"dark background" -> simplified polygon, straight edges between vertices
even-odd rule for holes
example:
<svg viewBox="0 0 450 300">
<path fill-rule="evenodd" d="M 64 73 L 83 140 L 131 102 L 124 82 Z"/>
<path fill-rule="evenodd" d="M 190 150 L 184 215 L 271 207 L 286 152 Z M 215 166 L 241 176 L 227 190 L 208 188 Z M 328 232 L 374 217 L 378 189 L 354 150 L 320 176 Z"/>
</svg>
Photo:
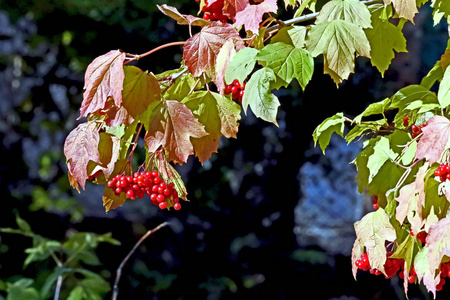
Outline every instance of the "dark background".
<svg viewBox="0 0 450 300">
<path fill-rule="evenodd" d="M 86 190 L 79 194 L 68 185 L 65 160 L 62 150 L 65 137 L 77 125 L 82 95 L 84 70 L 93 59 L 113 49 L 140 54 L 165 43 L 188 39 L 188 30 L 159 12 L 155 5 L 166 3 L 187 14 L 196 14 L 198 7 L 195 1 L 180 0 L 175 2 L 125 0 L 103 1 L 0 1 L 0 137 L 2 144 L 0 156 L 0 193 L 2 200 L 0 227 L 15 227 L 15 212 L 28 221 L 35 232 L 48 238 L 62 240 L 69 230 L 109 233 L 123 245 L 100 245 L 97 252 L 103 265 L 97 269 L 112 284 L 117 266 L 144 233 L 164 221 L 169 221 L 171 225 L 160 230 L 144 242 L 124 268 L 120 288 L 119 299 L 302 299 L 309 294 L 318 299 L 403 299 L 402 282 L 397 277 L 389 279 L 360 272 L 356 281 L 352 278 L 349 254 L 335 254 L 311 242 L 308 246 L 300 246 L 294 228 L 296 223 L 294 211 L 303 199 L 298 172 L 305 163 L 330 164 L 322 155 L 312 154 L 312 131 L 324 119 L 340 111 L 351 117 L 357 115 L 369 104 L 389 96 L 402 87 L 418 83 L 444 51 L 448 37 L 445 24 L 433 27 L 430 8 L 425 7 L 415 21 L 416 25 L 405 24 L 404 32 L 408 40 L 408 53 L 397 55 L 395 62 L 382 78 L 367 58 L 357 58 L 355 73 L 337 89 L 330 77 L 322 75 L 321 57 L 316 58 L 315 75 L 303 93 L 297 84 L 278 92 L 281 104 L 279 115 L 279 128 L 254 117 L 251 113 L 243 116 L 237 139 L 223 140 L 218 153 L 202 166 L 193 158 L 178 169 L 187 185 L 190 202 L 184 203 L 180 211 L 162 211 L 151 206 L 148 199 L 130 202 L 106 215 L 102 206 L 102 188 L 88 183 Z M 24 249 L 30 246 L 30 238 L 1 234 L 0 280 L 10 281 L 21 276 L 33 278 L 40 271 L 32 266 L 23 269 Z M 179 67 L 182 52 L 180 47 L 167 48 L 141 60 L 138 66 L 155 74 Z M 422 288 L 410 284 L 409 299 L 427 299 L 431 296 Z M 437 298 L 448 298 L 448 291 L 442 291 Z M 289 19 L 293 11 L 289 11 L 279 19 Z"/>
</svg>

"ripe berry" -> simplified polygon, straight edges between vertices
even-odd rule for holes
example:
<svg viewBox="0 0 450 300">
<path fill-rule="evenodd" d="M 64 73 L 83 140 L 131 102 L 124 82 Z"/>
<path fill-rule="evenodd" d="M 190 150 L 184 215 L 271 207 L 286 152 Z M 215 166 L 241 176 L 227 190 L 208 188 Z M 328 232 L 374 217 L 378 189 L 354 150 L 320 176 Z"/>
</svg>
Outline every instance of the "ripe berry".
<svg viewBox="0 0 450 300">
<path fill-rule="evenodd" d="M 174 207 L 175 210 L 180 210 L 181 209 L 181 205 L 178 201 L 177 203 L 175 203 L 173 207 Z"/>
<path fill-rule="evenodd" d="M 161 209 L 165 209 L 167 207 L 167 203 L 166 202 L 163 202 L 159 203 L 159 208 Z"/>
</svg>

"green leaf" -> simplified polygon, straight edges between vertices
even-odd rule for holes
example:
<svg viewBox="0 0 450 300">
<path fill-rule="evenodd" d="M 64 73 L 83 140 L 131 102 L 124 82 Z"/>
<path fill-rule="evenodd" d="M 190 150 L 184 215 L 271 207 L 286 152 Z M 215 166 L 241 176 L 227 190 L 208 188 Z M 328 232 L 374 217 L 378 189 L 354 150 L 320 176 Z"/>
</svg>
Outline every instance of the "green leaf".
<svg viewBox="0 0 450 300">
<path fill-rule="evenodd" d="M 389 20 L 383 19 L 379 16 L 384 12 L 384 9 L 379 9 L 372 13 L 372 24 L 373 28 L 369 28 L 365 30 L 366 35 L 369 41 L 371 50 L 370 51 L 371 61 L 372 65 L 378 69 L 383 77 L 384 73 L 388 68 L 395 55 L 394 51 L 399 52 L 407 52 L 406 45 L 406 40 L 402 33 L 401 29 L 389 22 Z"/>
<path fill-rule="evenodd" d="M 328 74 L 332 77 L 336 84 L 340 83 L 348 77 L 354 70 L 355 54 L 361 56 L 370 57 L 370 46 L 366 36 L 361 27 L 344 20 L 332 20 L 334 21 L 324 22 L 312 26 L 305 44 L 313 57 L 323 54 L 324 58 L 324 73 Z"/>
<path fill-rule="evenodd" d="M 443 17 L 448 18 L 450 14 L 450 2 L 446 0 L 432 0 L 432 4 L 430 5 L 434 8 L 433 15 L 434 25 L 436 25 L 440 22 Z"/>
<path fill-rule="evenodd" d="M 325 154 L 325 150 L 329 143 L 333 133 L 336 133 L 342 137 L 343 137 L 344 133 L 345 122 L 345 118 L 342 113 L 338 113 L 333 116 L 326 119 L 319 125 L 316 128 L 313 133 L 313 137 L 315 146 L 316 146 L 318 141 L 323 153 Z"/>
<path fill-rule="evenodd" d="M 407 268 L 408 275 L 411 268 L 415 250 L 417 249 L 415 241 L 416 241 L 415 237 L 409 234 L 406 237 L 400 244 L 392 255 L 391 257 L 394 258 L 400 258 L 405 260 Z"/>
<path fill-rule="evenodd" d="M 350 22 L 363 28 L 367 28 L 371 27 L 371 15 L 366 5 L 358 0 L 332 0 L 324 5 L 321 10 L 317 18 L 316 23 L 317 24 L 334 20 L 345 20 Z"/>
<path fill-rule="evenodd" d="M 295 78 L 297 79 L 302 89 L 305 89 L 306 85 L 312 78 L 314 67 L 314 60 L 308 51 L 293 46 L 282 42 L 279 42 L 274 44 L 270 44 L 261 49 L 256 56 L 256 58 L 263 66 L 271 68 L 275 74 L 288 84 Z"/>
<path fill-rule="evenodd" d="M 355 117 L 353 121 L 357 123 L 361 123 L 362 118 L 368 116 L 373 115 L 384 114 L 388 108 L 391 103 L 390 99 L 388 98 L 387 98 L 383 100 L 375 103 L 370 104 L 362 113 Z"/>
<path fill-rule="evenodd" d="M 242 106 L 246 114 L 249 105 L 255 115 L 255 116 L 269 122 L 273 123 L 278 126 L 276 119 L 278 108 L 280 104 L 278 99 L 271 91 L 273 87 L 271 83 L 276 81 L 276 76 L 272 69 L 266 67 L 255 72 L 251 77 L 246 85 L 244 95 L 242 101 Z"/>
<path fill-rule="evenodd" d="M 82 286 L 76 286 L 70 293 L 67 299 L 68 300 L 81 300 L 86 297 L 85 296 L 84 291 Z"/>
<path fill-rule="evenodd" d="M 33 279 L 23 278 L 18 280 L 13 283 L 7 283 L 7 295 L 6 300 L 40 300 L 39 294 L 37 290 L 35 288 L 31 287 L 33 283 Z"/>
<path fill-rule="evenodd" d="M 304 48 L 306 39 L 307 27 L 305 26 L 292 26 L 288 27 L 284 27 L 280 29 L 276 35 L 272 37 L 270 43 L 273 44 L 279 42 L 283 42 L 287 44 L 290 44 L 297 48 Z"/>
<path fill-rule="evenodd" d="M 197 80 L 193 78 L 191 74 L 187 72 L 186 68 L 187 67 L 183 66 L 178 69 L 174 70 L 170 70 L 162 73 L 155 76 L 159 83 L 161 88 L 164 92 L 163 96 L 166 99 L 176 100 L 180 101 L 188 95 L 194 88 L 197 82 Z M 202 85 L 198 84 L 196 88 Z"/>
<path fill-rule="evenodd" d="M 434 84 L 438 81 L 441 81 L 444 75 L 444 71 L 441 65 L 441 61 L 439 59 L 425 77 L 422 78 L 420 85 L 427 89 L 431 89 Z"/>
<path fill-rule="evenodd" d="M 161 97 L 161 93 L 158 81 L 155 76 L 147 71 L 144 72 L 140 69 L 134 66 L 125 66 L 124 68 L 125 78 L 123 83 L 122 98 L 122 105 L 133 118 L 136 118 L 139 114 L 143 113 L 152 102 L 159 101 Z"/>
<path fill-rule="evenodd" d="M 20 214 L 16 214 L 16 222 L 19 228 L 19 229 L 25 233 L 33 233 L 31 229 L 31 227 L 28 222 L 27 222 L 18 215 Z"/>
<path fill-rule="evenodd" d="M 51 240 L 40 240 L 42 241 L 35 240 L 36 245 L 33 247 L 25 249 L 25 253 L 29 254 L 28 255 L 24 262 L 24 267 L 26 267 L 32 262 L 37 261 L 41 261 L 45 260 L 60 249 L 61 245 L 62 244 L 57 241 Z"/>
<path fill-rule="evenodd" d="M 444 73 L 443 79 L 439 87 L 438 93 L 437 95 L 440 106 L 443 109 L 450 105 L 450 68 L 447 68 L 445 72 Z"/>
<path fill-rule="evenodd" d="M 237 53 L 233 58 L 226 68 L 225 79 L 226 84 L 231 84 L 234 79 L 238 79 L 242 83 L 253 70 L 256 63 L 256 59 L 255 58 L 258 53 L 257 49 L 246 47 L 237 52 Z"/>
<path fill-rule="evenodd" d="M 381 168 L 385 163 L 386 161 L 393 160 L 396 155 L 390 147 L 389 139 L 385 137 L 381 136 L 378 142 L 374 145 L 373 149 L 374 151 L 372 155 L 368 159 L 367 166 L 369 169 L 369 184 Z"/>
</svg>

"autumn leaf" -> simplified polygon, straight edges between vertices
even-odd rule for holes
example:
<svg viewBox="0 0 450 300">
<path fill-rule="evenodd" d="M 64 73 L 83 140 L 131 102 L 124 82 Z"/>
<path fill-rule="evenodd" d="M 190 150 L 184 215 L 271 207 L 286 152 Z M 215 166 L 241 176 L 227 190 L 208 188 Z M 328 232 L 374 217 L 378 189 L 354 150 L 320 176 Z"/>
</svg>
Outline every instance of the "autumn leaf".
<svg viewBox="0 0 450 300">
<path fill-rule="evenodd" d="M 255 35 L 259 35 L 259 26 L 262 20 L 264 14 L 270 12 L 277 13 L 278 6 L 276 0 L 266 0 L 258 4 L 249 5 L 243 10 L 237 13 L 236 13 L 234 26 L 239 29 L 243 24 L 246 31 L 251 31 Z"/>
<path fill-rule="evenodd" d="M 210 24 L 203 27 L 202 30 L 187 40 L 183 49 L 183 59 L 190 72 L 194 77 L 198 77 L 204 73 L 211 78 L 216 78 L 216 73 L 215 69 L 217 57 L 220 51 L 226 42 L 230 40 L 235 41 L 237 49 L 241 49 L 244 45 L 237 31 L 233 28 L 231 24 L 218 22 L 211 22 Z"/>
<path fill-rule="evenodd" d="M 424 282 L 428 282 L 426 284 L 427 289 L 435 295 L 436 289 L 436 284 L 434 276 L 436 270 L 439 270 L 440 264 L 444 256 L 450 256 L 450 218 L 443 218 L 431 226 L 428 233 L 426 241 L 428 248 L 428 262 L 429 268 L 432 278 L 428 278 L 424 277 Z"/>
<path fill-rule="evenodd" d="M 88 114 L 104 108 L 107 101 L 110 97 L 113 99 L 115 106 L 120 107 L 122 103 L 122 92 L 124 76 L 123 65 L 126 54 L 118 50 L 113 50 L 103 55 L 98 57 L 88 65 L 85 74 L 85 82 L 84 87 L 83 100 L 80 109 L 80 115 L 79 119 L 88 115 Z"/>
<path fill-rule="evenodd" d="M 224 6 L 223 11 L 224 9 L 224 14 L 228 16 L 228 18 L 234 21 L 235 21 L 235 17 L 237 12 L 243 11 L 246 7 L 250 5 L 249 0 L 224 0 Z"/>
<path fill-rule="evenodd" d="M 191 94 L 182 101 L 195 115 L 200 123 L 203 124 L 208 135 L 198 138 L 191 139 L 194 147 L 195 154 L 199 159 L 202 164 L 209 159 L 212 153 L 216 152 L 220 143 L 220 137 L 224 136 L 228 138 L 233 137 L 235 138 L 238 130 L 241 109 L 239 105 L 230 99 L 219 94 L 206 91 L 199 91 Z"/>
<path fill-rule="evenodd" d="M 218 91 L 223 95 L 226 84 L 224 79 L 227 67 L 232 59 L 236 53 L 233 41 L 229 40 L 224 45 L 220 51 L 217 57 L 216 62 L 216 76 L 213 80 L 216 86 Z"/>
<path fill-rule="evenodd" d="M 173 100 L 164 100 L 161 104 L 154 108 L 149 122 L 146 126 L 147 131 L 144 137 L 148 152 L 155 152 L 160 147 L 164 148 L 167 153 L 167 159 L 176 163 L 185 163 L 190 155 L 194 154 L 194 149 L 190 139 L 191 137 L 200 138 L 208 134 L 205 130 L 203 125 L 199 122 L 190 109 L 180 102 Z"/>
<path fill-rule="evenodd" d="M 415 181 L 402 187 L 397 198 L 395 198 L 398 203 L 395 216 L 397 220 L 400 224 L 404 223 L 405 218 L 407 218 L 411 226 L 411 229 L 414 234 L 418 233 L 422 225 L 423 221 L 421 218 L 421 209 L 425 202 L 425 178 L 429 164 L 425 163 L 422 167 L 420 167 L 415 179 Z"/>
<path fill-rule="evenodd" d="M 75 181 L 85 190 L 85 183 L 88 177 L 87 168 L 89 161 L 93 161 L 96 163 L 101 164 L 99 150 L 98 152 L 99 137 L 98 126 L 95 120 L 78 125 L 75 129 L 70 132 L 65 141 L 64 146 L 64 151 L 69 171 Z"/>
<path fill-rule="evenodd" d="M 364 246 L 368 255 L 371 268 L 378 270 L 385 274 L 384 266 L 386 259 L 386 251 L 385 242 L 388 241 L 393 242 L 396 238 L 396 233 L 394 228 L 389 221 L 389 217 L 383 209 L 379 208 L 378 210 L 367 214 L 359 221 L 354 224 L 356 235 L 356 241 L 353 249 L 360 249 Z M 356 270 L 354 267 L 353 272 L 354 276 L 356 276 Z"/>
<path fill-rule="evenodd" d="M 414 17 L 415 15 L 418 11 L 416 3 L 416 0 L 384 0 L 384 4 L 388 5 L 392 3 L 395 10 L 398 13 L 399 17 L 404 18 L 414 23 Z"/>
<path fill-rule="evenodd" d="M 121 206 L 125 203 L 126 199 L 126 197 L 125 193 L 120 193 L 122 194 L 118 195 L 115 194 L 113 189 L 108 187 L 106 184 L 105 187 L 102 199 L 105 210 L 107 212 L 111 210 Z"/>
<path fill-rule="evenodd" d="M 439 161 L 442 154 L 446 148 L 447 143 L 449 139 L 450 131 L 450 121 L 446 117 L 435 115 L 427 121 L 428 124 L 422 128 L 423 135 L 420 138 L 418 142 L 415 160 L 419 160 L 425 158 L 432 164 Z"/>
</svg>

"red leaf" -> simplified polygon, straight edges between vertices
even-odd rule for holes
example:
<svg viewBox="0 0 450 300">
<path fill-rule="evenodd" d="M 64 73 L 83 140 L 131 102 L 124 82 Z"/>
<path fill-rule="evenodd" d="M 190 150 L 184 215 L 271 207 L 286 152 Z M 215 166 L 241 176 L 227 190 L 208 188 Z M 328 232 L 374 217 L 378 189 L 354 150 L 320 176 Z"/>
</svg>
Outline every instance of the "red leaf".
<svg viewBox="0 0 450 300">
<path fill-rule="evenodd" d="M 250 6 L 249 0 L 224 0 L 224 14 L 228 16 L 230 20 L 234 20 L 237 13 L 244 10 L 249 4 Z"/>
<path fill-rule="evenodd" d="M 104 108 L 109 96 L 113 99 L 116 106 L 120 108 L 122 101 L 122 92 L 124 76 L 123 65 L 125 54 L 118 50 L 113 50 L 103 55 L 98 57 L 88 65 L 85 74 L 85 81 L 83 99 L 80 110 L 80 115 L 79 119 L 88 115 L 88 114 Z"/>
<path fill-rule="evenodd" d="M 211 78 L 215 78 L 215 69 L 217 56 L 225 43 L 229 40 L 236 40 L 236 48 L 241 49 L 244 45 L 244 44 L 237 31 L 233 28 L 231 24 L 218 22 L 212 22 L 208 25 L 203 27 L 201 31 L 187 40 L 184 46 L 183 55 L 183 59 L 190 72 L 194 77 L 198 77 L 204 73 Z"/>
<path fill-rule="evenodd" d="M 73 130 L 69 134 L 66 139 L 64 145 L 64 153 L 66 157 L 68 168 L 71 175 L 70 177 L 76 181 L 84 190 L 85 186 L 85 182 L 88 177 L 87 170 L 87 166 L 90 160 L 91 160 L 101 165 L 99 150 L 98 152 L 99 134 L 96 122 L 87 122 L 79 125 Z M 71 185 L 76 188 L 75 183 Z"/>
<path fill-rule="evenodd" d="M 435 115 L 428 120 L 427 125 L 422 128 L 423 136 L 419 139 L 415 156 L 415 160 L 419 160 L 423 158 L 427 158 L 430 164 L 430 165 L 436 162 L 438 162 L 444 150 L 449 139 L 450 133 L 450 121 L 446 117 Z"/>
<path fill-rule="evenodd" d="M 259 33 L 259 26 L 262 20 L 263 15 L 268 12 L 276 13 L 278 8 L 276 0 L 266 0 L 260 4 L 254 5 L 250 5 L 246 7 L 243 11 L 236 13 L 234 27 L 238 28 L 244 25 L 246 31 L 250 31 L 257 36 Z"/>
<path fill-rule="evenodd" d="M 205 130 L 203 125 L 199 122 L 190 109 L 180 102 L 173 100 L 166 100 L 164 106 L 155 108 L 150 119 L 151 121 L 149 125 L 144 139 L 149 152 L 155 152 L 161 145 L 167 152 L 167 159 L 176 163 L 183 163 L 187 161 L 189 155 L 195 154 L 190 138 L 191 137 L 199 138 L 208 134 Z"/>
</svg>

